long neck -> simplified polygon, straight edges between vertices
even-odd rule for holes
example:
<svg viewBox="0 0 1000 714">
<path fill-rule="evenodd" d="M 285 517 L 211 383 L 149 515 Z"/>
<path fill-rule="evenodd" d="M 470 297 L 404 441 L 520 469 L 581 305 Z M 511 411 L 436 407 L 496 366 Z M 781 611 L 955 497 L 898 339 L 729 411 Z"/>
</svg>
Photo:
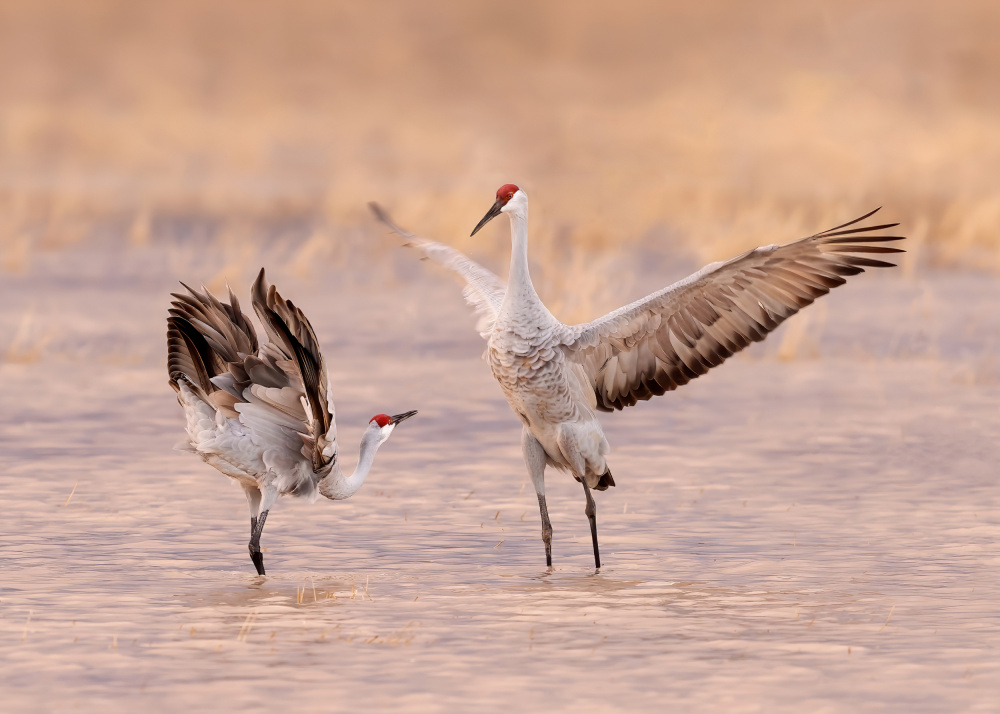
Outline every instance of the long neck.
<svg viewBox="0 0 1000 714">
<path fill-rule="evenodd" d="M 325 497 L 332 500 L 343 500 L 349 498 L 360 489 L 372 467 L 376 453 L 380 444 L 379 432 L 367 429 L 362 439 L 358 464 L 351 476 L 345 477 L 342 473 L 338 459 L 330 473 L 319 482 L 319 492 Z"/>
<path fill-rule="evenodd" d="M 512 248 L 508 283 L 502 309 L 507 310 L 517 307 L 541 303 L 531 281 L 528 265 L 527 246 L 528 206 L 524 203 L 508 213 L 511 226 Z"/>
</svg>

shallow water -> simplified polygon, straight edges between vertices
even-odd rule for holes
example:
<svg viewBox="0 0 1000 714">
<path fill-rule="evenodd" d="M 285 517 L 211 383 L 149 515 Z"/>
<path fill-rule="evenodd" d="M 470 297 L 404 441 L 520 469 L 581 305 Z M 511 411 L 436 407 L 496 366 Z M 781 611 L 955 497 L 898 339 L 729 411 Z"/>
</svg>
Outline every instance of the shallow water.
<svg viewBox="0 0 1000 714">
<path fill-rule="evenodd" d="M 344 459 L 351 469 L 360 430 L 371 414 L 417 408 L 422 413 L 393 433 L 364 489 L 346 503 L 279 501 L 262 538 L 269 577 L 256 578 L 246 551 L 247 517 L 243 494 L 208 466 L 170 448 L 182 436 L 181 417 L 163 371 L 163 319 L 174 280 L 206 277 L 153 253 L 104 249 L 41 255 L 26 274 L 2 276 L 2 348 L 17 359 L 0 363 L 0 509 L 0 652 L 4 711 L 265 710 L 282 706 L 299 711 L 609 711 L 996 711 L 1000 703 L 1000 505 L 996 467 L 1000 429 L 999 282 L 978 275 L 864 276 L 814 307 L 794 359 L 778 359 L 790 338 L 783 332 L 673 394 L 605 418 L 617 488 L 596 495 L 604 568 L 595 575 L 581 489 L 564 474 L 548 475 L 556 568 L 546 572 L 535 498 L 520 458 L 519 427 L 479 357 L 482 347 L 453 283 L 433 268 L 359 280 L 345 272 L 323 282 L 272 273 L 271 280 L 309 313 L 328 353 Z M 233 278 L 238 294 L 245 295 L 252 273 Z"/>
</svg>

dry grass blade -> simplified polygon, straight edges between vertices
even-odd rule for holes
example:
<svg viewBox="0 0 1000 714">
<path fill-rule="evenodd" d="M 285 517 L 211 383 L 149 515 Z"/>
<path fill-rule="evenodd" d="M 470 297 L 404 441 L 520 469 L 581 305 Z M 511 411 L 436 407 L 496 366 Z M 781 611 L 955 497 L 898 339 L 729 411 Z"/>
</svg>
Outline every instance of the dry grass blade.
<svg viewBox="0 0 1000 714">
<path fill-rule="evenodd" d="M 880 632 L 886 629 L 890 622 L 895 606 L 895 604 L 893 604 L 886 620 L 882 627 L 880 628 Z"/>
<path fill-rule="evenodd" d="M 22 642 L 26 641 L 28 630 L 31 620 L 33 614 L 33 610 L 29 610 L 29 612 L 21 639 Z"/>
<path fill-rule="evenodd" d="M 68 497 L 63 505 L 65 507 L 69 505 L 72 498 L 79 484 L 79 481 L 77 481 Z"/>
<path fill-rule="evenodd" d="M 241 627 L 237 637 L 237 641 L 246 642 L 252 628 L 256 620 L 257 614 L 256 610 L 251 610 L 247 615 L 242 626 Z"/>
</svg>

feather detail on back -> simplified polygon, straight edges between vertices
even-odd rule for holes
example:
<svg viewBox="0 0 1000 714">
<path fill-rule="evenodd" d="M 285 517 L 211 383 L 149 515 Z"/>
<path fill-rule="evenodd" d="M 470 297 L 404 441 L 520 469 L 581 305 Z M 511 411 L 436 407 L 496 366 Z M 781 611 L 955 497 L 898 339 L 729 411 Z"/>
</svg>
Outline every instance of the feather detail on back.
<svg viewBox="0 0 1000 714">
<path fill-rule="evenodd" d="M 506 289 L 505 283 L 495 274 L 457 250 L 439 242 L 431 241 L 406 231 L 394 224 L 383 208 L 374 202 L 368 204 L 376 218 L 404 240 L 404 245 L 420 251 L 425 259 L 430 259 L 457 273 L 467 282 L 463 293 L 466 300 L 475 310 L 479 319 L 476 329 L 484 339 L 488 339 L 491 333 L 502 303 Z"/>
<path fill-rule="evenodd" d="M 789 317 L 867 267 L 891 267 L 895 264 L 857 254 L 892 254 L 904 251 L 883 244 L 904 239 L 900 236 L 868 235 L 899 224 L 848 228 L 873 215 L 873 211 L 857 219 L 790 244 L 759 247 L 729 261 L 711 264 L 689 277 L 592 322 L 568 328 L 563 347 L 569 358 L 581 364 L 589 377 L 597 399 L 597 408 L 606 411 L 621 409 L 689 382 L 755 341 L 759 341 Z"/>
</svg>

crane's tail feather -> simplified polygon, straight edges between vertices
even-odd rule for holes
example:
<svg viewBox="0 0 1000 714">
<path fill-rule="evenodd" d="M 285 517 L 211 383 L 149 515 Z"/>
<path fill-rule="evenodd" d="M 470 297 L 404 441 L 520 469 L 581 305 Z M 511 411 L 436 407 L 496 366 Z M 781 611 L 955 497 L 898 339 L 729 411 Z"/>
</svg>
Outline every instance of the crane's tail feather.
<svg viewBox="0 0 1000 714">
<path fill-rule="evenodd" d="M 593 487 L 594 490 L 605 491 L 610 487 L 614 487 L 616 485 L 610 470 L 609 468 L 601 477 L 597 485 Z"/>
</svg>

